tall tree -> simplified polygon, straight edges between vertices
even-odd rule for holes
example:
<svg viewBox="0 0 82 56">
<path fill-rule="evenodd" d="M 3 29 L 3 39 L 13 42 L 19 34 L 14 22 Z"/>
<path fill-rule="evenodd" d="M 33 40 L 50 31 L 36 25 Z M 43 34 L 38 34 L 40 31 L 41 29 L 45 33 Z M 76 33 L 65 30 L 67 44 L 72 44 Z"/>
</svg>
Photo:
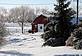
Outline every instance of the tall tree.
<svg viewBox="0 0 82 56">
<path fill-rule="evenodd" d="M 19 22 L 18 21 L 20 20 L 21 22 L 22 18 L 23 16 L 23 19 L 25 22 L 29 22 L 27 21 L 31 22 L 35 16 L 34 11 L 35 10 L 27 6 L 21 6 L 19 7 L 18 7 L 10 9 L 9 14 L 11 21 Z M 25 15 L 23 15 L 23 14 L 24 14 Z"/>
<path fill-rule="evenodd" d="M 57 25 L 57 29 L 55 30 L 58 30 L 58 34 L 59 32 L 62 36 L 63 37 L 64 37 L 64 35 L 67 40 L 68 36 L 66 37 L 65 34 L 68 35 L 70 34 L 71 26 L 72 23 L 70 21 L 72 20 L 73 16 L 76 12 L 71 8 L 69 8 L 70 2 L 71 1 L 63 0 L 57 0 L 58 4 L 59 5 L 55 5 L 56 7 L 55 6 L 55 11 L 56 11 L 58 12 L 54 14 L 56 14 L 56 16 L 58 16 L 56 20 L 58 21 Z M 65 33 L 68 32 L 68 34 Z"/>
<path fill-rule="evenodd" d="M 73 25 L 71 21 L 73 17 L 74 14 L 77 13 L 72 8 L 69 8 L 69 5 L 70 5 L 70 1 L 67 1 L 67 0 L 56 0 L 57 1 L 57 5 L 54 5 L 56 7 L 54 9 L 56 13 L 54 13 L 54 17 L 53 20 L 50 23 L 48 23 L 50 25 L 51 24 L 51 26 L 52 28 L 48 32 L 42 35 L 42 38 L 44 38 L 45 39 L 45 43 L 43 45 L 50 45 L 50 46 L 60 46 L 60 45 L 65 45 L 65 42 L 68 38 L 69 37 L 73 27 Z M 47 35 L 49 32 L 51 36 Z M 47 25 L 48 26 L 48 25 Z M 46 28 L 47 28 L 47 27 Z M 46 35 L 47 35 L 47 36 Z"/>
<path fill-rule="evenodd" d="M 35 17 L 34 11 L 35 10 L 29 7 L 23 6 L 20 7 L 12 8 L 9 13 L 11 13 L 9 15 L 9 19 L 11 19 L 11 21 L 16 22 L 20 23 L 19 24 L 22 28 L 22 34 L 23 32 L 23 27 L 24 29 L 23 25 L 24 27 L 24 23 L 28 22 L 32 22 Z"/>
</svg>

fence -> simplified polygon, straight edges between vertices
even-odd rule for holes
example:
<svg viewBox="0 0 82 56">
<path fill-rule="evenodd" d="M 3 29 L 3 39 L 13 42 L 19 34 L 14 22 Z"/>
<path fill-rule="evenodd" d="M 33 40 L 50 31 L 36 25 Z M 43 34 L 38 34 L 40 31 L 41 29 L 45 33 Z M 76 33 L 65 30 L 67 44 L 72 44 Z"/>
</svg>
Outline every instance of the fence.
<svg viewBox="0 0 82 56">
<path fill-rule="evenodd" d="M 12 23 L 5 22 L 5 27 L 8 32 L 13 33 L 22 33 L 22 29 L 20 25 L 17 23 L 10 22 Z M 24 26 L 23 32 L 26 33 L 28 33 L 28 30 L 31 29 L 31 23 L 25 23 Z"/>
<path fill-rule="evenodd" d="M 22 33 L 22 28 L 20 27 L 5 27 L 8 32 L 13 33 Z M 24 27 L 23 31 L 25 32 L 23 33 L 28 33 L 28 30 L 32 28 L 30 27 Z"/>
</svg>

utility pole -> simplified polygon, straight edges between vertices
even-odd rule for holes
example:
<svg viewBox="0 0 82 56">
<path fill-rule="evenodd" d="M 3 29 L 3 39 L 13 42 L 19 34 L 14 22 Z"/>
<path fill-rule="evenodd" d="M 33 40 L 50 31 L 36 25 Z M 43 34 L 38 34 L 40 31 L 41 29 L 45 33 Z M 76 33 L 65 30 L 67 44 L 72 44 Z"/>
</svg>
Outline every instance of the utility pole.
<svg viewBox="0 0 82 56">
<path fill-rule="evenodd" d="M 76 23 L 78 26 L 78 15 L 79 11 L 78 13 L 79 5 L 79 0 L 77 0 L 77 16 Z"/>
</svg>

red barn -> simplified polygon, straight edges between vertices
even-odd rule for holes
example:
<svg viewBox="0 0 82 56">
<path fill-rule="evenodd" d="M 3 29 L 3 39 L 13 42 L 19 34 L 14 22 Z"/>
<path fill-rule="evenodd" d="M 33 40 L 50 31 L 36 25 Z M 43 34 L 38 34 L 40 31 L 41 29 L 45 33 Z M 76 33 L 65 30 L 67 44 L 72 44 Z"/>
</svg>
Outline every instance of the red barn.
<svg viewBox="0 0 82 56">
<path fill-rule="evenodd" d="M 32 32 L 44 32 L 44 27 L 48 22 L 48 18 L 45 16 L 41 14 L 40 16 L 36 17 L 34 21 L 32 23 Z"/>
</svg>

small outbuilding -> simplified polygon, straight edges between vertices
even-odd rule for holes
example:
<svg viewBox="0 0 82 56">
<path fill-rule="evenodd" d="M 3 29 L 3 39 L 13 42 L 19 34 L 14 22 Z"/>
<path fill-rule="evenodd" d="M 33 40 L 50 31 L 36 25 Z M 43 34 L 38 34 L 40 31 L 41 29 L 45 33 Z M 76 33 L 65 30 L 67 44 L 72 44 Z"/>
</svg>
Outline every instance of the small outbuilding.
<svg viewBox="0 0 82 56">
<path fill-rule="evenodd" d="M 48 17 L 45 16 L 41 14 L 42 15 L 40 15 L 37 17 L 35 19 L 32 23 L 32 32 L 44 32 L 44 28 L 45 26 L 49 21 L 48 22 Z"/>
</svg>

